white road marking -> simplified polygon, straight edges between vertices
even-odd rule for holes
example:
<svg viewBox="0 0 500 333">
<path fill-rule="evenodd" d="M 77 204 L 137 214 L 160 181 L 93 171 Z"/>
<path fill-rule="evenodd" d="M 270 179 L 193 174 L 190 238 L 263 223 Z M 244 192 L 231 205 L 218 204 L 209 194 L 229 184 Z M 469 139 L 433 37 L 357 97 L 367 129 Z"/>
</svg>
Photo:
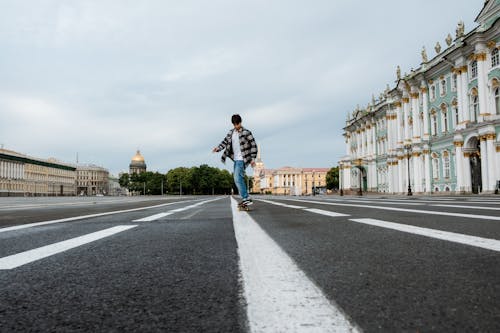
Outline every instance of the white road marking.
<svg viewBox="0 0 500 333">
<path fill-rule="evenodd" d="M 497 240 L 455 233 L 432 229 L 413 226 L 409 225 L 401 224 L 368 218 L 363 218 L 359 219 L 350 219 L 350 221 L 381 227 L 424 236 L 448 241 L 468 245 L 482 248 L 495 251 L 500 251 L 500 241 Z"/>
<path fill-rule="evenodd" d="M 4 228 L 0 229 L 0 233 L 4 232 L 11 231 L 33 227 L 38 226 L 72 221 L 84 219 L 104 216 L 123 213 L 138 211 L 161 207 L 170 205 L 175 204 L 187 202 L 191 202 L 194 200 L 189 200 L 185 201 L 180 201 L 163 204 L 145 207 L 123 210 L 101 213 L 86 215 L 67 218 L 60 219 L 41 222 L 32 223 L 14 226 Z"/>
<path fill-rule="evenodd" d="M 267 203 L 284 207 L 298 209 L 303 209 L 307 207 L 302 206 L 290 205 L 274 201 L 268 200 L 259 199 L 257 200 L 263 202 Z"/>
<path fill-rule="evenodd" d="M 133 222 L 148 222 L 160 219 L 167 216 L 171 215 L 175 213 L 185 211 L 199 206 L 209 202 L 215 201 L 221 199 L 219 198 L 215 199 L 209 200 L 199 202 L 195 204 L 165 212 L 157 214 L 147 217 L 139 219 L 133 220 Z"/>
<path fill-rule="evenodd" d="M 471 214 L 453 213 L 449 212 L 435 211 L 431 211 L 411 209 L 400 208 L 380 206 L 376 206 L 356 204 L 349 204 L 328 202 L 314 201 L 307 200 L 289 199 L 282 199 L 284 200 L 295 201 L 305 203 L 340 206 L 353 207 L 367 208 L 376 209 L 396 211 L 404 212 L 408 212 L 420 214 L 439 215 L 461 217 L 470 218 L 474 219 L 495 220 L 500 220 L 500 216 L 477 215 Z"/>
<path fill-rule="evenodd" d="M 117 226 L 89 234 L 64 241 L 45 246 L 31 250 L 16 254 L 1 258 L 0 259 L 0 270 L 4 270 L 11 269 L 45 258 L 68 250 L 112 235 L 136 227 L 136 225 L 124 225 L 122 226 Z"/>
<path fill-rule="evenodd" d="M 358 332 L 358 328 L 348 320 L 341 310 L 324 296 L 322 292 L 297 266 L 293 261 L 260 227 L 247 213 L 238 211 L 237 202 L 231 198 L 231 205 L 235 232 L 240 260 L 240 266 L 247 305 L 247 315 L 251 332 Z"/>
<path fill-rule="evenodd" d="M 441 207 L 445 207 L 460 208 L 469 209 L 488 210 L 500 210 L 500 206 L 499 208 L 495 207 L 491 207 L 475 206 L 456 205 L 443 204 L 439 204 L 441 205 L 432 205 L 430 206 Z"/>
<path fill-rule="evenodd" d="M 350 216 L 349 214 L 345 214 L 329 211 L 318 209 L 311 208 L 311 209 L 308 208 L 303 210 L 314 213 L 332 217 Z"/>
</svg>

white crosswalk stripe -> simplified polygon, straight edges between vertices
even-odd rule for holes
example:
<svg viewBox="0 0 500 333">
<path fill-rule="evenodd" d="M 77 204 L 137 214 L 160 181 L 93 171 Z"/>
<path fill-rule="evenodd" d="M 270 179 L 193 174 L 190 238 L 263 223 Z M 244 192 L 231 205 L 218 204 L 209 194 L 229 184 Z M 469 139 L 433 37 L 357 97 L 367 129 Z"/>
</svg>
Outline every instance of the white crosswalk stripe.
<svg viewBox="0 0 500 333">
<path fill-rule="evenodd" d="M 108 237 L 118 233 L 124 231 L 134 228 L 137 225 L 125 225 L 121 226 L 117 226 L 92 233 L 71 239 L 34 249 L 20 253 L 1 258 L 0 259 L 0 270 L 6 270 L 16 268 L 23 265 L 48 257 L 68 250 L 106 237 Z"/>
</svg>

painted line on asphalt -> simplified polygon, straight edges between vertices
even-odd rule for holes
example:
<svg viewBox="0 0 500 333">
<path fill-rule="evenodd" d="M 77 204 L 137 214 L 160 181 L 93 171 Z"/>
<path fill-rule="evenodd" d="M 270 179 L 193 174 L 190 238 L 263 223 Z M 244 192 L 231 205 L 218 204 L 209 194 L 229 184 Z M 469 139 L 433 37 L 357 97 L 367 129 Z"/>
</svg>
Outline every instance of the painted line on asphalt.
<svg viewBox="0 0 500 333">
<path fill-rule="evenodd" d="M 438 239 L 462 244 L 486 249 L 496 251 L 500 251 L 500 241 L 498 240 L 466 235 L 462 234 L 449 232 L 433 229 L 419 227 L 391 222 L 368 218 L 363 218 L 359 219 L 348 219 L 351 221 L 379 227 L 391 229 L 404 232 Z"/>
<path fill-rule="evenodd" d="M 184 211 L 197 207 L 206 203 L 212 202 L 220 199 L 222 198 L 218 198 L 216 199 L 208 200 L 200 202 L 199 202 L 195 204 L 165 212 L 146 217 L 139 219 L 133 220 L 133 222 L 149 222 L 160 219 L 167 216 L 180 212 Z"/>
<path fill-rule="evenodd" d="M 443 207 L 460 208 L 470 209 L 487 210 L 500 210 L 500 207 L 491 207 L 477 206 L 473 206 L 455 205 L 451 205 L 445 204 L 437 205 L 436 204 L 431 206 L 439 207 Z"/>
<path fill-rule="evenodd" d="M 359 330 L 347 317 L 340 308 L 326 298 L 321 291 L 294 262 L 251 217 L 248 213 L 238 211 L 236 199 L 231 198 L 231 206 L 240 262 L 240 267 L 243 284 L 244 294 L 246 298 L 248 323 L 251 332 L 358 332 Z"/>
<path fill-rule="evenodd" d="M 92 233 L 64 241 L 45 246 L 31 250 L 12 255 L 6 257 L 0 258 L 0 270 L 6 270 L 15 268 L 56 254 L 63 252 L 76 247 L 122 232 L 136 227 L 136 225 L 125 225 L 121 226 L 117 226 Z"/>
<path fill-rule="evenodd" d="M 357 200 L 349 199 L 345 200 L 331 199 L 325 199 L 326 201 L 333 202 L 333 201 L 338 202 L 358 202 L 369 203 L 384 204 L 401 205 L 405 205 L 420 206 L 425 205 L 424 203 L 408 202 L 398 201 L 394 201 L 376 200 L 378 201 L 372 200 Z"/>
<path fill-rule="evenodd" d="M 350 216 L 349 214 L 346 214 L 329 211 L 318 209 L 310 208 L 306 208 L 308 209 L 304 209 L 304 210 L 309 212 L 323 215 L 333 217 Z"/>
<path fill-rule="evenodd" d="M 5 232 L 23 229 L 32 227 L 58 223 L 98 217 L 116 214 L 131 212 L 144 210 L 166 206 L 180 203 L 191 202 L 195 200 L 187 200 L 185 201 L 180 201 L 163 204 L 138 208 L 123 210 L 107 212 L 80 216 L 73 217 L 54 220 L 45 221 L 13 226 L 0 229 L 0 233 Z"/>
<path fill-rule="evenodd" d="M 289 208 L 298 209 L 303 209 L 308 208 L 303 206 L 290 205 L 282 203 L 269 200 L 258 199 L 257 201 L 259 201 L 275 205 Z"/>
<path fill-rule="evenodd" d="M 449 216 L 462 217 L 475 219 L 494 220 L 500 220 L 500 216 L 477 215 L 473 214 L 468 214 L 456 213 L 437 211 L 429 211 L 413 209 L 398 208 L 392 207 L 376 206 L 356 204 L 349 204 L 328 202 L 314 201 L 309 200 L 287 199 L 281 199 L 283 200 L 294 201 L 298 202 L 315 204 L 326 205 L 340 206 L 353 207 L 366 208 L 386 210 L 402 212 L 408 212 L 420 214 L 438 215 Z"/>
</svg>

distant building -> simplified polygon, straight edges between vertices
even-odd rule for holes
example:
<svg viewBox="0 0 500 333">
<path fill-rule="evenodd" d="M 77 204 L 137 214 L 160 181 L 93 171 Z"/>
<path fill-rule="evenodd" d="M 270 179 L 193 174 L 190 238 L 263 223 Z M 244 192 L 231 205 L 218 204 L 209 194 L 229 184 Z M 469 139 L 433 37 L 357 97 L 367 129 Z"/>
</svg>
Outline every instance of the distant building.
<svg viewBox="0 0 500 333">
<path fill-rule="evenodd" d="M 77 184 L 77 191 L 78 195 L 108 195 L 110 191 L 109 188 L 109 171 L 105 168 L 93 165 L 81 165 L 81 164 L 77 166 L 76 171 L 77 176 L 76 180 Z"/>
<path fill-rule="evenodd" d="M 47 160 L 28 156 L 17 152 L 4 149 L 0 149 L 0 196 L 70 196 L 75 195 L 76 168 L 72 165 L 60 162 L 52 158 Z"/>
<path fill-rule="evenodd" d="M 137 152 L 132 159 L 130 164 L 129 167 L 129 174 L 139 174 L 146 171 L 147 170 L 145 160 L 143 156 L 141 154 L 139 150 L 137 150 Z"/>
<path fill-rule="evenodd" d="M 326 193 L 326 175 L 330 168 L 302 168 L 284 167 L 277 169 L 266 169 L 261 158 L 260 148 L 254 170 L 254 174 L 253 193 L 281 195 L 308 195 Z"/>
</svg>

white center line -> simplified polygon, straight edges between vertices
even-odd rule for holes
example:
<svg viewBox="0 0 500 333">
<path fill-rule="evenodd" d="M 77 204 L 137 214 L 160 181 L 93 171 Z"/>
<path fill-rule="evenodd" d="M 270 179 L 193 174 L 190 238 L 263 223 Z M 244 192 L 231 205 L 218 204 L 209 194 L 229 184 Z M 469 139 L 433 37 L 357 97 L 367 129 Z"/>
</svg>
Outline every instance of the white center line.
<svg viewBox="0 0 500 333">
<path fill-rule="evenodd" d="M 470 209 L 487 210 L 500 210 L 500 207 L 493 207 L 475 206 L 458 205 L 440 204 L 435 204 L 437 205 L 432 205 L 430 206 L 440 207 L 444 207 L 461 208 Z"/>
<path fill-rule="evenodd" d="M 348 320 L 343 311 L 325 297 L 322 292 L 305 274 L 294 262 L 260 227 L 247 213 L 238 211 L 237 202 L 231 198 L 231 205 L 235 232 L 240 260 L 240 266 L 247 305 L 247 315 L 251 332 L 358 332 L 358 328 Z"/>
<path fill-rule="evenodd" d="M 54 255 L 85 244 L 98 240 L 135 227 L 137 225 L 124 225 L 122 226 L 117 226 L 71 239 L 27 251 L 1 258 L 0 259 L 0 270 L 12 269 L 32 262 L 41 259 Z"/>
<path fill-rule="evenodd" d="M 409 225 L 401 224 L 368 218 L 363 218 L 359 219 L 350 219 L 350 221 L 391 229 L 424 236 L 448 241 L 468 245 L 482 248 L 495 251 L 500 251 L 500 241 L 493 239 L 483 238 L 438 230 L 413 226 Z"/>
<path fill-rule="evenodd" d="M 284 207 L 298 209 L 303 209 L 307 207 L 302 206 L 290 205 L 274 201 L 268 200 L 258 199 L 258 201 L 259 201 L 275 205 Z"/>
<path fill-rule="evenodd" d="M 332 217 L 350 216 L 349 214 L 345 214 L 329 211 L 318 209 L 310 208 L 312 209 L 305 209 L 305 211 Z"/>
</svg>

